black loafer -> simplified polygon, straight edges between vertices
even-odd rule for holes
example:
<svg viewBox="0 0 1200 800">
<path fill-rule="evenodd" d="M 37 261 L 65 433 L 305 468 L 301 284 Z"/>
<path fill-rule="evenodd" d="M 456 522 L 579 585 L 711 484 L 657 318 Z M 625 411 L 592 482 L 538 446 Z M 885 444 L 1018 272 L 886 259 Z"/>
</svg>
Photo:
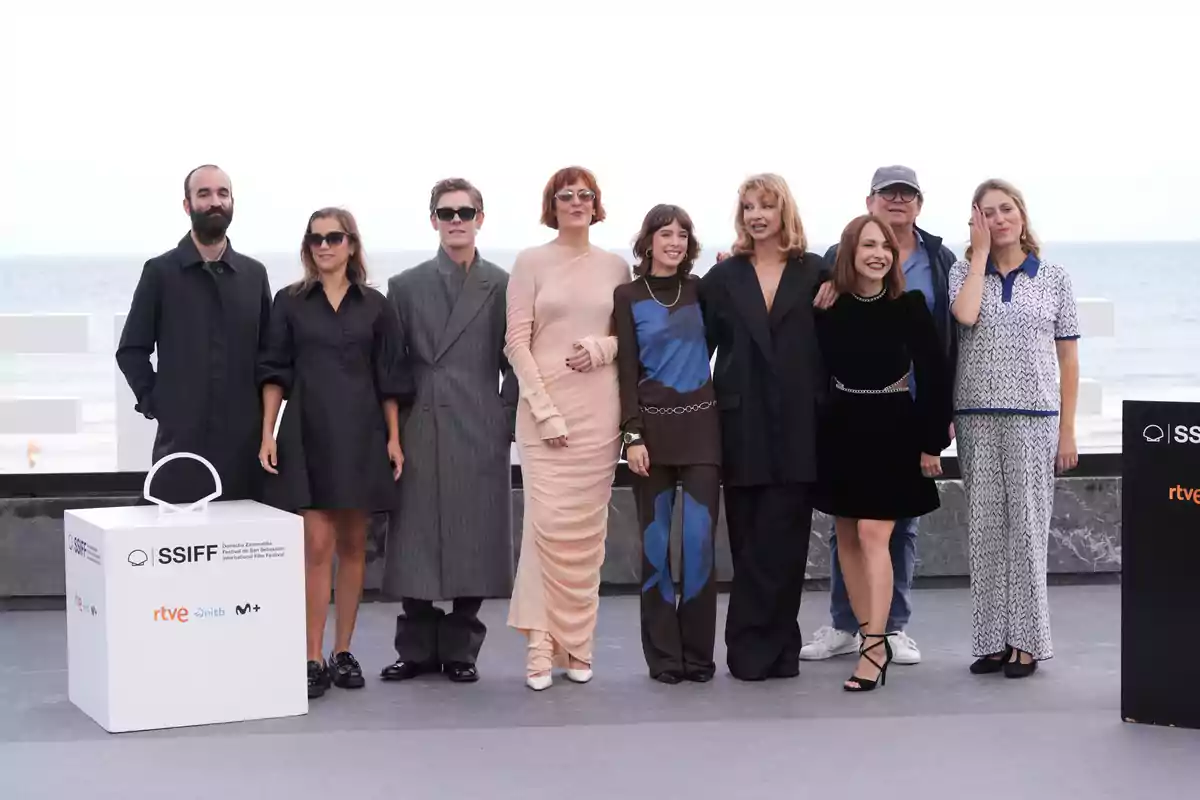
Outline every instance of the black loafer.
<svg viewBox="0 0 1200 800">
<path fill-rule="evenodd" d="M 307 661 L 307 675 L 308 699 L 314 699 L 323 696 L 330 685 L 330 677 L 329 672 L 324 664 L 316 661 Z"/>
<path fill-rule="evenodd" d="M 469 683 L 477 681 L 479 677 L 477 669 L 474 664 L 464 663 L 449 663 L 445 665 L 445 673 L 447 677 L 451 682 L 462 683 Z"/>
<path fill-rule="evenodd" d="M 657 681 L 665 684 L 672 685 L 678 684 L 682 682 L 683 678 L 679 672 L 668 670 L 652 676 Z"/>
<path fill-rule="evenodd" d="M 1003 671 L 1006 678 L 1015 679 L 1024 678 L 1030 676 L 1037 670 L 1038 664 L 1037 660 L 1032 660 L 1028 663 L 1023 663 L 1019 660 L 1004 662 Z"/>
<path fill-rule="evenodd" d="M 981 657 L 970 665 L 969 670 L 972 674 L 978 675 L 993 674 L 1001 672 L 1012 654 L 1012 647 L 1007 645 L 1005 650 L 999 653 Z"/>
<path fill-rule="evenodd" d="M 345 651 L 331 655 L 331 663 L 328 668 L 332 675 L 332 684 L 340 688 L 349 689 L 355 689 L 362 688 L 365 684 L 360 665 L 351 653 Z"/>
<path fill-rule="evenodd" d="M 713 679 L 715 672 L 715 667 L 714 669 L 696 670 L 686 672 L 684 677 L 690 682 L 705 683 L 709 682 Z"/>
<path fill-rule="evenodd" d="M 396 662 L 384 668 L 381 673 L 381 679 L 385 681 L 399 681 L 411 679 L 427 673 L 433 673 L 441 671 L 440 665 L 435 663 L 431 664 L 398 660 Z"/>
</svg>

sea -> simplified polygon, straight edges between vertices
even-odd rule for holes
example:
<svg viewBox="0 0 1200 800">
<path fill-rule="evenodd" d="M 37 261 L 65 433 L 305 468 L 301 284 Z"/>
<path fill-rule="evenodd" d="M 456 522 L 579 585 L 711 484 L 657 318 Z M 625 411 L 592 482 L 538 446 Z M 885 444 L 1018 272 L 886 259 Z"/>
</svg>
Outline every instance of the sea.
<svg viewBox="0 0 1200 800">
<path fill-rule="evenodd" d="M 1115 324 L 1111 337 L 1084 337 L 1080 343 L 1081 377 L 1099 383 L 1102 398 L 1096 413 L 1080 414 L 1077 424 L 1081 452 L 1101 452 L 1121 449 L 1121 402 L 1128 399 L 1200 401 L 1200 303 L 1196 300 L 1195 273 L 1200 267 L 1200 242 L 1160 243 L 1049 243 L 1043 247 L 1043 258 L 1060 263 L 1068 270 L 1078 299 L 1104 299 L 1113 303 Z M 116 420 L 115 315 L 125 313 L 143 264 L 155 252 L 125 256 L 37 256 L 0 258 L 0 314 L 89 313 L 88 353 L 53 355 L 15 355 L 0 341 L 0 399 L 23 397 L 75 397 L 81 399 L 82 417 L 78 434 L 0 433 L 0 472 L 103 472 L 116 470 Z M 371 283 L 382 289 L 389 277 L 431 257 L 430 250 L 373 252 L 368 266 Z M 273 290 L 296 280 L 302 274 L 296 253 L 248 253 L 267 265 Z M 516 250 L 485 250 L 482 255 L 505 269 L 511 268 Z M 716 250 L 702 253 L 694 272 L 702 275 L 715 261 Z M 826 245 L 815 245 L 813 250 L 823 254 Z M 631 253 L 616 249 L 629 260 Z"/>
</svg>

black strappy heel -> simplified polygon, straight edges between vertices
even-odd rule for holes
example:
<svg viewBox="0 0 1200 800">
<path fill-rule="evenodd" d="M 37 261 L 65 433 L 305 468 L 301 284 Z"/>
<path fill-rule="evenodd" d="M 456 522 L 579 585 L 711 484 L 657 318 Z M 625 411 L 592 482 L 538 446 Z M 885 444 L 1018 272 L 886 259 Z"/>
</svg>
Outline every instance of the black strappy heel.
<svg viewBox="0 0 1200 800">
<path fill-rule="evenodd" d="M 892 660 L 893 654 L 887 634 L 863 634 L 863 640 L 859 653 L 861 657 L 865 658 L 881 670 L 877 680 L 869 680 L 853 674 L 844 686 L 845 690 L 851 692 L 865 692 L 874 690 L 878 686 L 886 685 L 886 671 Z M 884 647 L 886 656 L 884 663 L 880 664 L 869 654 L 872 649 L 877 648 L 881 643 Z M 867 639 L 876 639 L 881 640 L 867 646 Z M 851 681 L 858 686 L 850 685 Z"/>
</svg>

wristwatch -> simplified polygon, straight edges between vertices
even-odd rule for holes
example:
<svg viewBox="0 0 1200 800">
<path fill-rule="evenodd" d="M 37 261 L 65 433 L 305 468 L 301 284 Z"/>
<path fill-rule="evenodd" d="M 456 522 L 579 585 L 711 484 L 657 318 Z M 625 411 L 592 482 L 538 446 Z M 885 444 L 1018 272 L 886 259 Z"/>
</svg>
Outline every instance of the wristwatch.
<svg viewBox="0 0 1200 800">
<path fill-rule="evenodd" d="M 628 447 L 632 445 L 641 443 L 642 438 L 639 433 L 625 432 L 622 436 L 623 444 Z"/>
</svg>

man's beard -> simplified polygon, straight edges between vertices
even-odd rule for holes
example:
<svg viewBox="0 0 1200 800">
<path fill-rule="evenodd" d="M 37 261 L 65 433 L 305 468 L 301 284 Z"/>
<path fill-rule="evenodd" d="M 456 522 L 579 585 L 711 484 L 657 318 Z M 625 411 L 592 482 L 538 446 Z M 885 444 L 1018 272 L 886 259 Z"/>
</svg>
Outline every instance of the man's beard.
<svg viewBox="0 0 1200 800">
<path fill-rule="evenodd" d="M 193 209 L 191 213 L 192 229 L 199 241 L 205 245 L 212 245 L 222 241 L 232 220 L 232 206 L 228 209 L 219 206 L 215 206 L 202 213 Z"/>
</svg>

